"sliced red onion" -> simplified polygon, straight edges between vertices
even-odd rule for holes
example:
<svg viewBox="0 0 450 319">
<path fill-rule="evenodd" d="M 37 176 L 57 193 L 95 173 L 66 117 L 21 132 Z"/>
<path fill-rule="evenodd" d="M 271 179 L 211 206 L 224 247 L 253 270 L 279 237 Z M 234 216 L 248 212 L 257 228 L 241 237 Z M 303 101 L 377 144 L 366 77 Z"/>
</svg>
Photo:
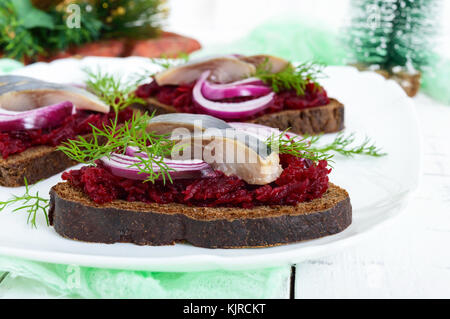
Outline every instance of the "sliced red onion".
<svg viewBox="0 0 450 319">
<path fill-rule="evenodd" d="M 209 100 L 203 96 L 202 89 L 211 71 L 205 71 L 198 80 L 193 89 L 193 99 L 197 106 L 202 109 L 206 113 L 222 119 L 233 119 L 249 117 L 267 108 L 272 101 L 275 95 L 276 94 L 272 92 L 264 96 L 248 101 L 236 103 L 217 102 Z"/>
<path fill-rule="evenodd" d="M 22 130 L 41 129 L 56 126 L 64 121 L 64 119 L 74 113 L 75 109 L 73 105 L 70 101 L 66 101 L 57 104 L 46 106 L 31 110 L 18 112 L 0 109 L 0 131 Z"/>
<path fill-rule="evenodd" d="M 264 85 L 262 81 L 255 78 L 250 78 L 245 80 L 224 84 L 217 84 L 206 81 L 203 85 L 201 92 L 206 99 L 213 100 L 219 100 L 227 98 L 252 96 L 257 97 L 262 96 L 268 94 L 272 91 L 269 87 Z"/>
<path fill-rule="evenodd" d="M 141 173 L 140 172 L 137 166 L 131 166 L 140 162 L 139 158 L 122 154 L 113 153 L 109 158 L 104 156 L 101 160 L 103 163 L 110 171 L 113 175 L 125 178 L 137 180 L 144 180 L 148 178 L 150 174 Z M 196 160 L 182 161 L 178 160 L 164 159 L 164 163 L 173 170 L 168 171 L 172 179 L 185 179 L 206 177 L 214 175 L 214 171 L 210 166 L 210 165 L 200 160 Z M 160 167 L 154 163 L 152 166 L 154 172 L 157 173 L 160 171 Z M 160 180 L 164 179 L 161 175 L 159 179 Z"/>
<path fill-rule="evenodd" d="M 119 154 L 115 153 L 114 155 L 125 160 L 130 160 L 138 162 L 141 160 L 137 157 L 145 158 L 149 158 L 147 154 L 139 151 L 140 150 L 136 147 L 132 147 L 128 146 L 126 150 L 125 154 Z M 205 162 L 201 160 L 197 159 L 187 160 L 183 160 L 165 159 L 164 162 L 176 166 L 197 166 L 210 165 Z M 157 165 L 154 166 L 157 167 Z"/>
<path fill-rule="evenodd" d="M 127 156 L 134 157 L 139 156 L 143 158 L 148 158 L 147 154 L 142 152 L 139 152 L 139 149 L 136 147 L 128 146 L 125 151 L 125 153 Z"/>
<path fill-rule="evenodd" d="M 225 87 L 233 86 L 238 85 L 245 85 L 243 84 L 252 85 L 265 85 L 265 83 L 260 79 L 255 77 L 252 77 L 230 83 L 220 84 L 216 84 Z"/>
</svg>

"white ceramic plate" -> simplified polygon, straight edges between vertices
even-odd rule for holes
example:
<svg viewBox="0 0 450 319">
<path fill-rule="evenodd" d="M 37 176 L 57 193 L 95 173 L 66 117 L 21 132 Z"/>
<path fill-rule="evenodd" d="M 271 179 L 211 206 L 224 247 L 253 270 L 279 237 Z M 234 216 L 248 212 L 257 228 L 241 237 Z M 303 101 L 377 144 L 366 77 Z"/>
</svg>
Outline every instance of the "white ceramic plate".
<svg viewBox="0 0 450 319">
<path fill-rule="evenodd" d="M 259 267 L 266 267 L 299 262 L 309 258 L 331 253 L 352 243 L 357 239 L 395 217 L 402 209 L 417 186 L 420 172 L 420 137 L 416 116 L 411 101 L 399 86 L 374 73 L 360 72 L 351 67 L 330 67 L 325 70 L 328 77 L 322 81 L 330 96 L 337 98 L 345 105 L 345 117 L 346 132 L 356 132 L 359 139 L 369 136 L 389 155 L 382 158 L 363 157 L 347 158 L 336 156 L 331 181 L 343 187 L 349 191 L 353 209 L 353 223 L 348 229 L 336 235 L 295 244 L 269 248 L 245 249 L 205 249 L 183 244 L 173 246 L 153 247 L 138 246 L 131 244 L 97 244 L 78 242 L 62 238 L 50 227 L 46 227 L 44 219 L 38 219 L 38 229 L 32 229 L 26 222 L 26 214 L 6 210 L 0 213 L 0 254 L 23 257 L 35 260 L 59 263 L 114 268 L 162 271 L 195 271 L 211 269 L 247 269 Z M 46 80 L 70 83 L 81 83 L 85 77 L 82 68 L 100 66 L 102 70 L 125 75 L 156 67 L 147 59 L 137 58 L 118 59 L 112 58 L 87 58 L 82 60 L 69 59 L 56 61 L 49 64 L 40 63 L 18 70 L 16 74 L 26 75 Z M 58 174 L 33 188 L 47 195 L 50 187 L 61 180 Z M 0 188 L 0 200 L 5 200 L 13 194 L 23 194 L 23 188 Z M 331 140 L 335 135 L 326 136 L 323 140 Z"/>
</svg>

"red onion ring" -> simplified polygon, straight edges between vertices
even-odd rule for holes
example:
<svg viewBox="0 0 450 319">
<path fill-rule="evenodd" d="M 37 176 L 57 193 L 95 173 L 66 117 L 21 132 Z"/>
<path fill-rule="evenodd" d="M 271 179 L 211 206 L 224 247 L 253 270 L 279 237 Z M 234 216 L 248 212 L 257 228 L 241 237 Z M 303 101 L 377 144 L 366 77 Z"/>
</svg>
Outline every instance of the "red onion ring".
<svg viewBox="0 0 450 319">
<path fill-rule="evenodd" d="M 74 113 L 75 109 L 73 105 L 70 101 L 66 101 L 57 104 L 46 106 L 31 110 L 18 112 L 0 109 L 0 131 L 25 130 L 39 129 L 57 126 L 68 116 Z"/>
<path fill-rule="evenodd" d="M 113 175 L 134 180 L 144 180 L 148 178 L 150 174 L 140 173 L 139 167 L 131 166 L 137 164 L 141 161 L 136 157 L 122 154 L 113 153 L 109 158 L 105 157 L 101 158 L 102 164 L 106 166 Z M 164 163 L 173 170 L 167 172 L 172 179 L 185 179 L 206 177 L 214 175 L 214 171 L 210 166 L 210 165 L 200 160 L 185 161 L 166 159 L 164 159 Z M 160 167 L 153 163 L 152 168 L 155 173 L 160 172 Z M 162 175 L 157 180 L 163 180 Z"/>
<path fill-rule="evenodd" d="M 223 119 L 232 119 L 249 117 L 267 108 L 272 101 L 276 93 L 273 92 L 258 98 L 244 102 L 234 103 L 217 102 L 209 100 L 203 96 L 202 89 L 211 71 L 205 71 L 198 80 L 195 85 L 193 91 L 193 100 L 198 107 L 208 114 Z"/>
<path fill-rule="evenodd" d="M 213 100 L 219 100 L 227 98 L 240 97 L 250 96 L 257 97 L 269 94 L 272 90 L 261 81 L 256 78 L 249 78 L 244 80 L 239 81 L 225 84 L 217 84 L 206 81 L 203 86 L 201 91 L 203 95 L 206 99 Z"/>
</svg>

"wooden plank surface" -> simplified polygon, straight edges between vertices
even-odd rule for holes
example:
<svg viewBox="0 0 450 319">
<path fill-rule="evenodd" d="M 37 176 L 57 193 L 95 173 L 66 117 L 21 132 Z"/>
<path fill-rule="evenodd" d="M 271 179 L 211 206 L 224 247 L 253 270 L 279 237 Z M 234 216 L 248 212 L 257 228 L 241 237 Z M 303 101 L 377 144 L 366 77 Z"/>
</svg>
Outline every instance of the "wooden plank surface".
<svg viewBox="0 0 450 319">
<path fill-rule="evenodd" d="M 336 255 L 312 260 L 298 265 L 296 272 L 296 298 L 420 298 L 435 298 L 450 297 L 450 133 L 450 106 L 439 105 L 425 96 L 419 96 L 414 99 L 424 138 L 424 151 L 423 174 L 419 189 L 402 215 L 386 228 L 381 229 L 359 244 Z M 415 143 L 415 141 L 408 141 L 405 135 L 405 143 Z"/>
</svg>

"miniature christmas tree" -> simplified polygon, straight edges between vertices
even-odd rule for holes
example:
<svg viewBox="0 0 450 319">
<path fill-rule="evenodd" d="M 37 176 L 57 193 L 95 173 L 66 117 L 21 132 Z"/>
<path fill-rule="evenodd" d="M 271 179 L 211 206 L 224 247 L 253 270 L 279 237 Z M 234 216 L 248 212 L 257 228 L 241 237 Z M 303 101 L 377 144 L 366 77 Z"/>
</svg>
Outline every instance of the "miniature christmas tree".
<svg viewBox="0 0 450 319">
<path fill-rule="evenodd" d="M 405 73 L 414 75 L 417 82 L 419 78 L 417 74 L 429 65 L 435 34 L 437 27 L 437 15 L 441 1 L 437 0 L 352 0 L 351 4 L 353 9 L 349 37 L 349 43 L 354 55 L 354 62 L 365 67 L 370 67 L 378 69 L 386 76 L 399 74 L 405 84 Z M 420 82 L 409 84 L 414 87 L 411 93 L 418 90 Z"/>
</svg>

